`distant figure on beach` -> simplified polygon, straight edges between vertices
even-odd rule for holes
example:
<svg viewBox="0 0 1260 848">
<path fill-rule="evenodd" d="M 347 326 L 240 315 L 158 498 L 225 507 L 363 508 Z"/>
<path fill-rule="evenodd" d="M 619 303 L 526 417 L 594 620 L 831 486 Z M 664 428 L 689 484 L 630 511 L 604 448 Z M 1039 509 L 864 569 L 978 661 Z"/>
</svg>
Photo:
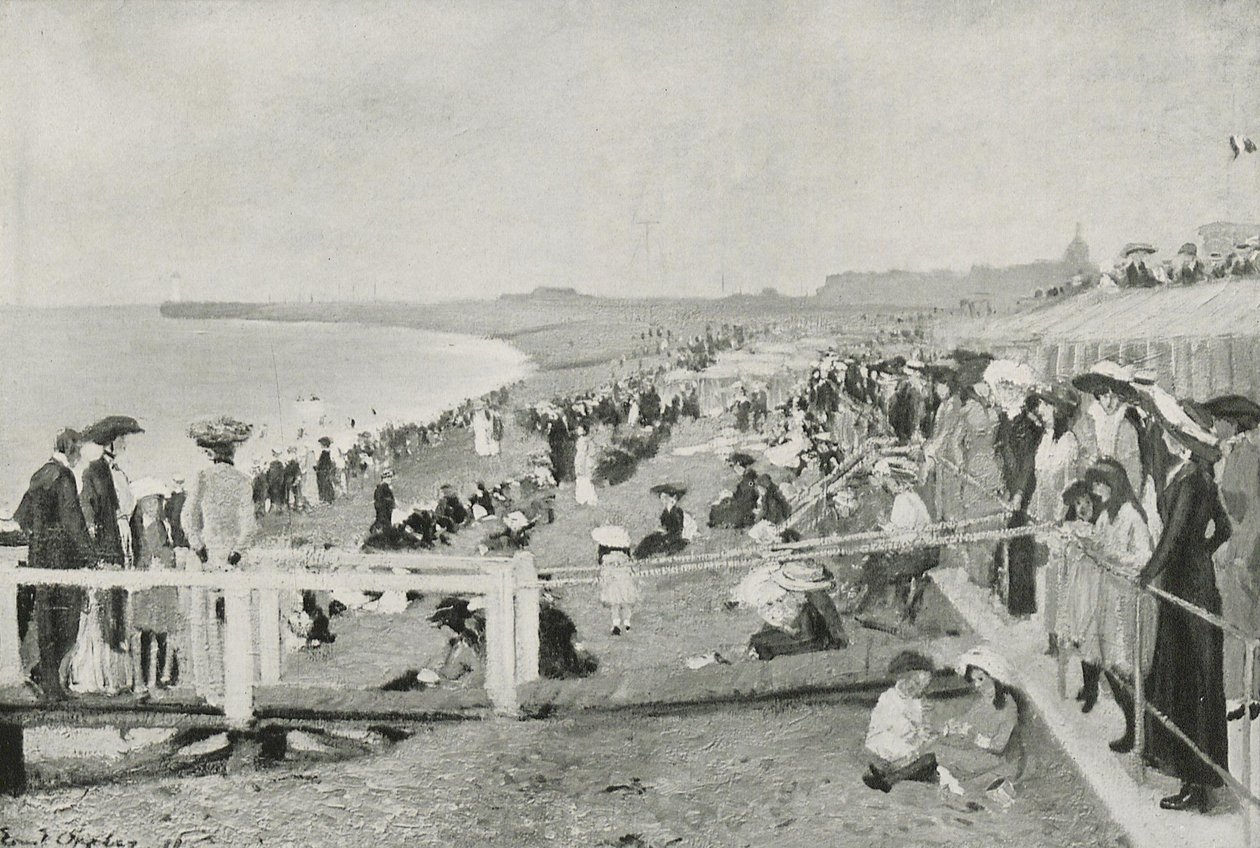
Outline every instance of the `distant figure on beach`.
<svg viewBox="0 0 1260 848">
<path fill-rule="evenodd" d="M 89 534 L 72 468 L 80 458 L 80 434 L 67 428 L 57 435 L 51 458 L 34 474 L 14 516 L 16 521 L 29 540 L 27 565 L 32 568 L 51 569 L 76 569 L 88 567 L 96 561 L 95 545 Z M 75 644 L 85 600 L 84 589 L 67 586 L 36 586 L 33 613 L 39 637 L 39 655 L 33 676 L 46 699 L 57 700 L 65 698 L 67 681 L 61 667 Z"/>
<path fill-rule="evenodd" d="M 474 435 L 474 446 L 477 454 L 484 457 L 497 456 L 500 452 L 500 441 L 502 437 L 502 421 L 495 410 L 480 402 L 474 412 L 472 419 L 472 427 Z"/>
<path fill-rule="evenodd" d="M 579 424 L 576 431 L 578 436 L 575 446 L 574 466 L 575 470 L 575 500 L 578 505 L 593 506 L 598 503 L 598 497 L 593 482 L 593 477 L 596 467 L 593 448 L 587 426 L 583 424 Z"/>
<path fill-rule="evenodd" d="M 331 455 L 331 439 L 325 436 L 319 439 L 321 450 L 315 466 L 315 470 L 318 493 L 320 501 L 325 504 L 330 504 L 334 502 L 336 496 L 335 481 L 336 468 Z"/>
<path fill-rule="evenodd" d="M 392 488 L 393 470 L 386 469 L 381 472 L 381 480 L 374 490 L 373 498 L 375 518 L 369 532 L 383 532 L 392 526 L 392 518 L 396 503 L 395 496 Z"/>
<path fill-rule="evenodd" d="M 273 512 L 288 508 L 287 490 L 285 483 L 285 471 L 280 449 L 272 449 L 272 458 L 267 467 L 266 474 L 268 501 L 267 512 Z"/>
</svg>

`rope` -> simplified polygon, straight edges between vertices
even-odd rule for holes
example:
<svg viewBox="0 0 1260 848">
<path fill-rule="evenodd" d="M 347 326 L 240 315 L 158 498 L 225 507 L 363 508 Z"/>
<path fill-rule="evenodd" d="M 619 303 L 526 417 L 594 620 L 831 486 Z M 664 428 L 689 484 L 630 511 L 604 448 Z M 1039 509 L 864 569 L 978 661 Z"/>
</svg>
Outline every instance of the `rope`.
<svg viewBox="0 0 1260 848">
<path fill-rule="evenodd" d="M 938 456 L 934 459 L 938 465 L 944 467 L 955 474 L 958 478 L 967 483 L 1005 510 L 1010 511 L 1010 505 L 1002 496 L 1003 492 L 979 480 L 966 471 L 948 460 Z"/>
<path fill-rule="evenodd" d="M 894 533 L 881 529 L 856 533 L 777 543 L 769 546 L 746 546 L 702 554 L 678 555 L 649 559 L 655 566 L 702 564 L 723 562 L 733 559 L 744 561 L 762 560 L 775 553 L 817 549 L 845 543 L 882 539 L 900 539 L 905 537 L 906 533 Z M 993 513 L 982 517 L 942 522 L 922 528 L 918 532 L 926 531 L 935 534 L 947 534 L 954 530 L 988 522 L 1005 517 L 1002 513 Z M 598 570 L 598 565 L 561 567 L 538 571 L 539 575 L 553 575 L 589 572 Z M 953 535 L 945 535 L 946 539 L 958 538 Z"/>
<path fill-rule="evenodd" d="M 718 552 L 679 562 L 669 561 L 674 558 L 661 558 L 662 565 L 635 571 L 637 577 L 671 576 L 698 571 L 728 569 L 754 562 L 786 562 L 809 558 L 822 553 L 839 556 L 885 552 L 903 552 L 923 548 L 939 547 L 948 543 L 965 544 L 980 541 L 1004 541 L 1058 530 L 1054 525 L 1030 525 L 1025 527 L 996 529 L 965 534 L 950 534 L 934 532 L 927 535 L 891 535 L 883 533 L 865 543 L 848 546 L 825 546 L 815 549 L 797 548 L 785 551 L 774 548 L 752 549 L 750 556 L 741 551 Z M 574 577 L 542 582 L 539 586 L 597 585 L 599 577 Z M 991 516 L 970 521 L 990 520 Z"/>
<path fill-rule="evenodd" d="M 1147 700 L 1144 705 L 1146 713 L 1152 716 L 1181 742 L 1185 745 L 1225 782 L 1240 800 L 1244 800 L 1260 808 L 1260 799 L 1226 770 L 1222 768 L 1205 753 L 1170 719 L 1156 708 Z M 1131 695 L 1135 694 L 1133 686 L 1126 680 L 1119 678 L 1117 680 Z"/>
</svg>

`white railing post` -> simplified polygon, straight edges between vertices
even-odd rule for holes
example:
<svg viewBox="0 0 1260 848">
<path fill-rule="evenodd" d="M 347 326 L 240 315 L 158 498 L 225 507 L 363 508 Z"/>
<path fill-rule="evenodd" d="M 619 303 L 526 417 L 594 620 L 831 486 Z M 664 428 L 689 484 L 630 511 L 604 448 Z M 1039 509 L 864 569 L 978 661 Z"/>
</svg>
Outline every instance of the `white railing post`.
<svg viewBox="0 0 1260 848">
<path fill-rule="evenodd" d="M 281 677 L 281 655 L 280 592 L 274 589 L 261 589 L 258 593 L 259 617 L 259 635 L 260 681 L 265 684 L 277 684 Z"/>
<path fill-rule="evenodd" d="M 492 585 L 486 595 L 486 662 L 485 685 L 487 695 L 496 714 L 514 717 L 519 714 L 516 692 L 515 606 L 513 596 L 515 562 L 488 563 L 484 566 L 486 574 L 492 578 Z"/>
<path fill-rule="evenodd" d="M 27 678 L 23 671 L 20 650 L 20 637 L 18 617 L 18 602 L 19 588 L 16 583 L 6 582 L 0 585 L 0 685 L 19 685 Z M 17 567 L 17 558 L 2 557 L 0 561 L 0 569 L 11 570 Z"/>
<path fill-rule="evenodd" d="M 224 589 L 225 609 L 224 638 L 224 711 L 230 725 L 235 729 L 245 729 L 252 724 L 254 717 L 254 637 L 251 613 L 251 591 L 247 589 L 230 589 Z"/>
<path fill-rule="evenodd" d="M 519 685 L 539 679 L 539 623 L 540 591 L 535 559 L 532 553 L 525 551 L 516 554 L 514 560 L 516 680 Z"/>
</svg>

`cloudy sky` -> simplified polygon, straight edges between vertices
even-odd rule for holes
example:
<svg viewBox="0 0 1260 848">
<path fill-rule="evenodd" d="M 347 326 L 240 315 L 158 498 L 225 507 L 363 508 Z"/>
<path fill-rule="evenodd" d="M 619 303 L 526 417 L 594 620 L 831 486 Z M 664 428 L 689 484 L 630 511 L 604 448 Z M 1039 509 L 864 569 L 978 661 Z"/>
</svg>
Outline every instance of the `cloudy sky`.
<svg viewBox="0 0 1260 848">
<path fill-rule="evenodd" d="M 1151 241 L 1171 253 L 1208 220 L 1260 220 L 1260 154 L 1231 163 L 1227 135 L 1260 132 L 1260 19 L 1251 0 L 901 0 L 897 2 L 464 2 L 21 3 L 0 6 L 0 225 L 0 303 L 157 302 L 178 274 L 186 299 L 351 298 L 434 299 L 565 285 L 603 294 L 718 293 L 772 285 L 792 294 L 815 290 L 828 272 L 852 269 L 967 267 L 1058 256 L 1079 220 L 1096 256 L 1109 259 L 1127 240 Z"/>
</svg>

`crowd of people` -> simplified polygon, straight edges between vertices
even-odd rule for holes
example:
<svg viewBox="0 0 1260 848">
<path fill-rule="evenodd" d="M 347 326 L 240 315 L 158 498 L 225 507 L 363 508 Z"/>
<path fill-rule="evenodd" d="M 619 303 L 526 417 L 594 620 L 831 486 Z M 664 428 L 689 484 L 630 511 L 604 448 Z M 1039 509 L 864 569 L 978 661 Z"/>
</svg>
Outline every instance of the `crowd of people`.
<svg viewBox="0 0 1260 848">
<path fill-rule="evenodd" d="M 1149 374 L 1106 360 L 1062 383 L 1046 384 L 1025 365 L 962 350 L 928 364 L 899 357 L 868 362 L 831 357 L 811 375 L 804 412 L 816 451 L 859 417 L 836 423 L 834 388 L 877 416 L 921 460 L 916 486 L 935 494 L 937 519 L 977 518 L 991 512 L 1008 529 L 1056 523 L 1062 533 L 1018 536 L 1005 543 L 952 546 L 939 552 L 965 568 L 973 581 L 1000 594 L 1010 616 L 1035 620 L 1047 633 L 1046 652 L 1079 655 L 1082 665 L 1081 709 L 1092 711 L 1104 678 L 1125 715 L 1125 729 L 1110 745 L 1117 753 L 1132 750 L 1135 734 L 1133 676 L 1142 673 L 1149 702 L 1176 724 L 1219 769 L 1227 768 L 1226 681 L 1232 698 L 1241 698 L 1241 646 L 1227 651 L 1221 629 L 1189 612 L 1141 593 L 1137 587 L 1154 585 L 1251 633 L 1259 610 L 1255 577 L 1260 571 L 1260 535 L 1257 531 L 1260 404 L 1233 394 L 1198 403 L 1173 397 Z M 1211 789 L 1223 784 L 1220 775 L 1158 722 L 1150 721 L 1147 754 L 1181 779 L 1181 791 L 1160 801 L 1167 809 L 1208 809 Z M 1132 624 L 1139 613 L 1149 622 L 1143 656 L 1135 656 Z"/>
</svg>

